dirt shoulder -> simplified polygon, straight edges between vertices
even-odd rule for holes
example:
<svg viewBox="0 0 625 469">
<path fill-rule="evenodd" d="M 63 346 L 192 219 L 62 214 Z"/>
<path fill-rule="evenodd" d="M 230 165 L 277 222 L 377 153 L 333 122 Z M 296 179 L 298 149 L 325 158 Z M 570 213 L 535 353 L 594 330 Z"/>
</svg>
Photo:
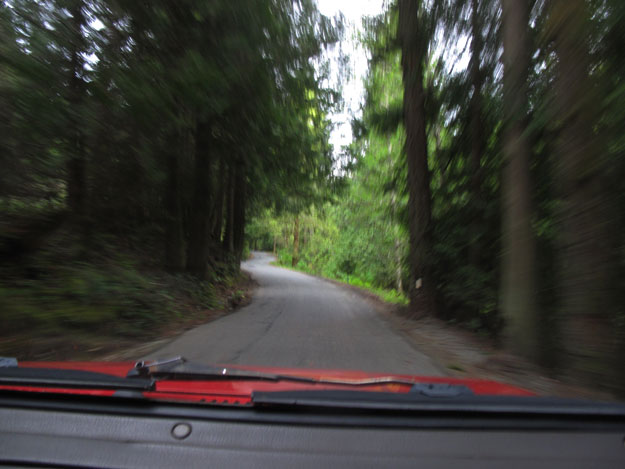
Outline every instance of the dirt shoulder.
<svg viewBox="0 0 625 469">
<path fill-rule="evenodd" d="M 585 398 L 612 401 L 617 399 L 609 393 L 564 382 L 549 375 L 547 371 L 536 366 L 519 357 L 506 352 L 497 346 L 494 341 L 438 319 L 429 317 L 414 319 L 405 316 L 403 312 L 405 308 L 382 301 L 377 295 L 357 287 L 333 280 L 323 279 L 355 292 L 373 305 L 389 326 L 402 336 L 415 348 L 429 357 L 450 376 L 461 378 L 474 378 L 499 381 L 527 389 L 540 395 L 574 398 Z"/>
</svg>

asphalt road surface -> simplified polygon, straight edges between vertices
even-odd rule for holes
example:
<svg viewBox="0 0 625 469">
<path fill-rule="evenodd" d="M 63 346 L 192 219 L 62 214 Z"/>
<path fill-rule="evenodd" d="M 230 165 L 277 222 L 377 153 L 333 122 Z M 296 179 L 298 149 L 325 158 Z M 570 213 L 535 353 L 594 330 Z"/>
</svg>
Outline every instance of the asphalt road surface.
<svg viewBox="0 0 625 469">
<path fill-rule="evenodd" d="M 250 304 L 231 314 L 188 331 L 161 349 L 151 354 L 151 358 L 181 355 L 193 361 L 202 363 L 309 368 L 346 369 L 439 376 L 443 374 L 431 359 L 411 346 L 402 336 L 393 331 L 366 299 L 349 290 L 318 278 L 269 265 L 274 258 L 268 254 L 256 252 L 253 259 L 243 263 L 242 267 L 254 277 L 259 285 Z"/>
</svg>

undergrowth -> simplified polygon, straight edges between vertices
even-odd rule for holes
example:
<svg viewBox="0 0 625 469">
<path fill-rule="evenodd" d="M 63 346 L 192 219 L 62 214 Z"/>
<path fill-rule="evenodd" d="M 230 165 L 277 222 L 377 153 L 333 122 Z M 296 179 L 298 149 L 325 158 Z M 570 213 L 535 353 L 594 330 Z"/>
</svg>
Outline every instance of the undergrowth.
<svg viewBox="0 0 625 469">
<path fill-rule="evenodd" d="M 402 305 L 407 305 L 409 302 L 408 298 L 402 293 L 394 289 L 386 289 L 378 287 L 369 282 L 362 279 L 354 275 L 349 275 L 342 272 L 324 271 L 320 272 L 311 268 L 302 261 L 298 262 L 296 266 L 292 267 L 291 255 L 285 251 L 279 251 L 278 256 L 277 265 L 288 268 L 342 282 L 368 291 L 376 295 L 385 302 Z"/>
<path fill-rule="evenodd" d="M 109 337 L 111 342 L 124 339 L 147 339 L 158 335 L 158 331 L 175 323 L 199 321 L 211 310 L 226 310 L 241 301 L 237 284 L 241 279 L 239 272 L 225 266 L 218 266 L 209 280 L 202 281 L 185 274 L 168 274 L 143 262 L 141 252 L 120 252 L 112 255 L 104 248 L 87 259 L 82 259 L 66 247 L 52 246 L 20 262 L 0 267 L 0 355 L 7 352 L 6 347 L 18 337 L 25 337 L 32 341 L 54 338 L 62 339 L 88 336 Z M 234 304 L 230 296 L 236 296 Z"/>
</svg>

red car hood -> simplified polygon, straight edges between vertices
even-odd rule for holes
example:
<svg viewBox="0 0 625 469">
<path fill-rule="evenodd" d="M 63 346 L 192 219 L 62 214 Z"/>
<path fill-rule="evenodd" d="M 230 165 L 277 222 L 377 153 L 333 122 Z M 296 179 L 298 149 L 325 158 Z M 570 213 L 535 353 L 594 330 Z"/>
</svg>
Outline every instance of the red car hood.
<svg viewBox="0 0 625 469">
<path fill-rule="evenodd" d="M 315 390 L 354 390 L 355 385 L 306 382 L 252 380 L 245 379 L 180 380 L 160 379 L 156 382 L 155 389 L 150 391 L 143 391 L 143 395 L 147 398 L 193 402 L 203 402 L 215 404 L 244 405 L 251 403 L 252 392 Z M 389 378 L 416 383 L 444 383 L 452 385 L 464 385 L 477 395 L 533 396 L 534 394 L 524 389 L 498 382 L 485 380 L 372 373 L 358 371 L 298 369 L 242 366 L 226 366 L 230 370 L 240 370 L 293 376 L 325 381 L 340 380 L 357 382 L 364 379 Z M 129 362 L 20 362 L 19 368 L 45 368 L 63 370 L 77 370 L 102 373 L 119 377 L 126 377 L 127 373 L 134 368 L 134 364 Z M 46 392 L 111 396 L 116 392 L 109 389 L 97 389 L 3 385 L 0 389 L 6 389 L 33 392 Z M 374 391 L 400 393 L 409 392 L 411 384 L 392 382 L 362 385 L 355 388 L 360 391 Z"/>
</svg>

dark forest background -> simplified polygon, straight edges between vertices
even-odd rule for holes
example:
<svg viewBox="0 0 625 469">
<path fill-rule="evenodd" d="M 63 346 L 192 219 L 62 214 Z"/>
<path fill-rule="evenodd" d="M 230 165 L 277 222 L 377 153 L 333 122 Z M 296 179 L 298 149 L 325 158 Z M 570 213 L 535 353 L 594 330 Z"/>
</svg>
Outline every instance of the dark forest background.
<svg viewBox="0 0 625 469">
<path fill-rule="evenodd" d="M 345 33 L 341 19 L 323 17 L 311 0 L 225 1 L 3 0 L 0 4 L 0 321 L 5 349 L 71 333 L 139 338 L 191 310 L 217 307 L 225 290 L 238 297 L 239 265 L 251 249 L 275 250 L 280 263 L 375 290 L 388 300 L 406 304 L 405 313 L 414 316 L 432 315 L 500 340 L 502 346 L 571 381 L 591 383 L 622 393 L 625 388 L 625 216 L 625 60 L 625 5 L 619 0 L 400 0 L 388 3 L 382 15 L 364 20 L 358 39 L 370 55 L 363 113 L 352 121 L 354 140 L 347 148 L 335 149 L 330 143 L 332 113 L 341 107 L 341 84 L 333 78 L 325 50 L 338 46 Z"/>
</svg>

